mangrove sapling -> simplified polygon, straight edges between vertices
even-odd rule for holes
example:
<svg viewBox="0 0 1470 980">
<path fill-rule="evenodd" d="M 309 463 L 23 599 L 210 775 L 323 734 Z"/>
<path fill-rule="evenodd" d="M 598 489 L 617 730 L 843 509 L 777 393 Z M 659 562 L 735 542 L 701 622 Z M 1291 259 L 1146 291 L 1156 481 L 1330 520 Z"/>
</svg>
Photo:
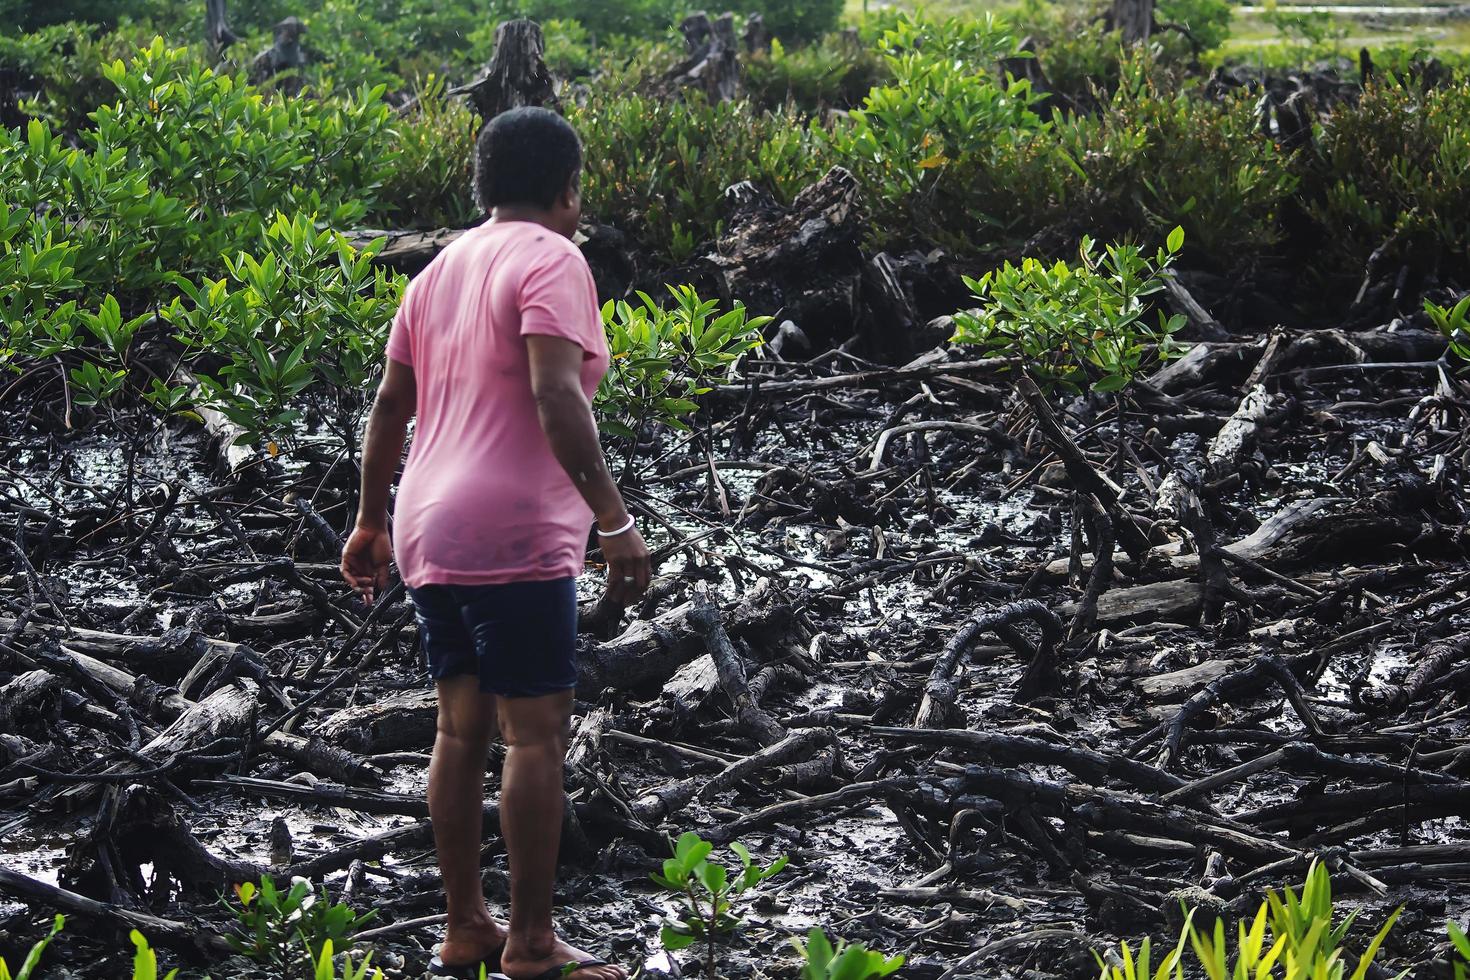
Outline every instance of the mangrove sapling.
<svg viewBox="0 0 1470 980">
<path fill-rule="evenodd" d="M 742 926 L 743 919 L 733 912 L 733 901 L 781 871 L 789 861 L 784 854 L 766 867 L 756 864 L 747 848 L 739 843 L 732 843 L 729 848 L 741 862 L 741 868 L 735 872 L 707 860 L 714 846 L 694 832 L 685 832 L 675 844 L 672 857 L 664 861 L 662 874 L 655 873 L 650 876 L 656 884 L 678 896 L 679 912 L 666 920 L 659 936 L 663 945 L 669 951 L 682 950 L 702 941 L 705 946 L 705 977 L 710 980 L 715 977 L 716 956 L 720 944 Z"/>
<path fill-rule="evenodd" d="M 992 354 L 1017 358 L 1039 383 L 1074 391 L 1119 392 L 1149 365 L 1180 355 L 1184 350 L 1173 337 L 1187 322 L 1182 314 L 1167 316 L 1160 310 L 1156 325 L 1149 324 L 1147 298 L 1164 290 L 1164 276 L 1183 246 L 1184 230 L 1177 226 L 1151 260 L 1135 244 L 1109 245 L 1099 254 L 1091 237 L 1083 237 L 1076 266 L 1059 261 L 1049 266 L 1034 258 L 1024 258 L 1019 266 L 1008 263 L 978 279 L 964 279 L 980 305 L 977 310 L 956 314 L 954 342 L 978 344 Z"/>
<path fill-rule="evenodd" d="M 157 954 L 150 946 L 145 936 L 137 930 L 131 930 L 130 938 L 135 948 L 133 963 L 132 980 L 159 980 Z M 174 980 L 178 972 L 177 967 L 165 974 L 161 980 Z M 350 978 L 350 980 L 358 980 L 358 978 Z"/>
<path fill-rule="evenodd" d="M 863 944 L 849 944 L 839 938 L 835 948 L 821 928 L 811 928 L 806 945 L 793 938 L 791 942 L 803 959 L 801 974 L 803 980 L 873 980 L 891 975 L 903 966 L 906 958 L 901 955 L 889 958 L 878 952 L 868 950 Z"/>
<path fill-rule="evenodd" d="M 319 977 L 321 957 L 335 943 L 350 939 L 360 927 L 377 916 L 375 910 L 360 915 L 344 903 L 331 904 L 325 891 L 318 897 L 311 882 L 302 878 L 295 879 L 288 890 L 281 892 L 270 875 L 261 877 L 259 887 L 247 881 L 234 887 L 240 905 L 234 907 L 223 897 L 220 902 L 235 914 L 242 931 L 227 938 L 232 947 L 245 956 L 284 971 L 304 964 L 310 972 Z"/>
<path fill-rule="evenodd" d="M 639 293 L 640 304 L 609 301 L 601 311 L 611 355 L 611 365 L 595 397 L 595 407 L 602 431 L 625 441 L 624 476 L 628 473 L 643 425 L 656 424 L 683 431 L 689 429 L 688 419 L 698 408 L 694 399 L 712 390 L 711 379 L 728 374 L 738 357 L 762 344 L 760 329 L 772 320 L 767 316 L 749 316 L 741 304 L 717 316 L 718 300 L 702 300 L 691 286 L 669 287 L 675 304 L 665 309 L 645 293 Z"/>
<path fill-rule="evenodd" d="M 337 966 L 334 956 L 334 943 L 330 938 L 323 942 L 320 953 L 316 959 L 313 980 L 338 980 Z M 354 965 L 350 954 L 344 954 L 340 980 L 366 980 L 371 961 L 371 953 L 364 955 L 360 964 Z M 370 980 L 382 980 L 382 971 L 374 968 Z M 484 965 L 480 976 L 484 976 Z"/>
<path fill-rule="evenodd" d="M 4 958 L 0 956 L 0 980 L 33 980 L 42 955 L 51 942 L 63 931 L 66 916 L 57 914 L 50 933 L 32 947 L 17 973 L 12 974 Z M 134 948 L 132 980 L 159 980 L 159 970 L 156 952 L 150 946 L 145 936 L 137 930 L 132 930 L 129 935 Z M 178 972 L 177 967 L 163 976 L 161 980 L 174 980 Z M 362 980 L 361 973 L 354 975 L 344 975 L 343 980 Z M 336 980 L 335 976 L 329 975 L 327 980 Z"/>
<path fill-rule="evenodd" d="M 1428 300 L 1424 301 L 1424 310 L 1437 329 L 1447 338 L 1450 351 L 1470 365 L 1470 293 L 1463 297 L 1451 308 L 1443 307 Z"/>
</svg>

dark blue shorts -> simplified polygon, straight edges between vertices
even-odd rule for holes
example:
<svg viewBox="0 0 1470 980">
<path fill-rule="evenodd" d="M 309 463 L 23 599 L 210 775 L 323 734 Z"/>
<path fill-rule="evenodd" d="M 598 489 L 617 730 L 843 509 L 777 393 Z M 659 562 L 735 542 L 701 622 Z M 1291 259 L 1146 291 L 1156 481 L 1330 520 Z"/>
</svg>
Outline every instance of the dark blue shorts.
<svg viewBox="0 0 1470 980">
<path fill-rule="evenodd" d="M 421 644 L 431 677 L 437 680 L 467 674 L 478 675 L 480 690 L 507 697 L 536 697 L 572 689 L 576 686 L 575 643 L 578 612 L 575 578 L 489 585 L 430 585 L 408 589 L 415 608 Z"/>
</svg>

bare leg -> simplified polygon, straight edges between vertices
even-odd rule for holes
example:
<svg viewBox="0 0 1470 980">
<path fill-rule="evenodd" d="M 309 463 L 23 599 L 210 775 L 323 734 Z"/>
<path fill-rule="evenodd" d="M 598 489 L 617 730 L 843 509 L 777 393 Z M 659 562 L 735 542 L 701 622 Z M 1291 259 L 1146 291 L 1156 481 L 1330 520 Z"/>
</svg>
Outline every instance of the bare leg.
<svg viewBox="0 0 1470 980">
<path fill-rule="evenodd" d="M 438 705 L 437 734 L 429 770 L 428 799 L 448 915 L 445 939 L 439 954 L 444 963 L 454 965 L 479 962 L 504 945 L 505 929 L 491 917 L 485 903 L 480 875 L 480 849 L 482 834 L 484 779 L 489 744 L 496 731 L 496 697 L 480 692 L 477 675 L 466 675 L 444 679 L 437 683 Z"/>
<path fill-rule="evenodd" d="M 593 957 L 559 940 L 554 929 L 552 913 L 554 884 L 564 805 L 563 774 L 572 691 L 534 698 L 500 698 L 499 717 L 507 749 L 500 804 L 502 831 L 509 855 L 511 887 L 511 919 L 501 969 L 514 980 L 529 980 L 547 970 Z M 577 971 L 578 980 L 624 980 L 627 972 L 614 965 Z"/>
</svg>

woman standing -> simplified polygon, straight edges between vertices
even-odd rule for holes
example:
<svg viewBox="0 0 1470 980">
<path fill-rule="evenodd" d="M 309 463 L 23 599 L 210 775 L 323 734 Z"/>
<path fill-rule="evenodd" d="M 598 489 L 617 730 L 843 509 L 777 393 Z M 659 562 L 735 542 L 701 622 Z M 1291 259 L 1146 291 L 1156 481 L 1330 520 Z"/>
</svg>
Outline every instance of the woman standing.
<svg viewBox="0 0 1470 980">
<path fill-rule="evenodd" d="M 574 658 L 577 608 L 575 582 L 594 520 L 608 568 L 608 592 L 625 603 L 644 592 L 650 575 L 649 554 L 605 464 L 590 404 L 609 361 L 591 272 L 572 239 L 580 214 L 581 145 L 573 129 L 553 112 L 528 107 L 498 115 L 481 133 L 476 147 L 476 192 L 490 219 L 453 242 L 408 286 L 389 337 L 386 372 L 370 417 L 363 456 L 360 511 L 342 558 L 343 577 L 369 601 L 384 590 L 393 553 L 416 610 L 421 643 L 439 696 L 437 730 L 427 793 L 448 910 L 446 937 L 429 971 L 443 976 L 476 975 L 482 962 L 516 980 L 624 980 L 627 973 L 559 940 L 552 925 L 552 897 L 563 809 L 563 767 L 576 672 Z M 508 927 L 493 919 L 484 903 L 479 866 L 485 761 L 497 724 L 507 746 L 500 801 L 501 827 L 510 865 L 511 905 Z M 391 545 L 387 517 L 388 491 L 402 452 L 408 420 L 417 415 L 415 438 L 397 497 Z"/>
</svg>

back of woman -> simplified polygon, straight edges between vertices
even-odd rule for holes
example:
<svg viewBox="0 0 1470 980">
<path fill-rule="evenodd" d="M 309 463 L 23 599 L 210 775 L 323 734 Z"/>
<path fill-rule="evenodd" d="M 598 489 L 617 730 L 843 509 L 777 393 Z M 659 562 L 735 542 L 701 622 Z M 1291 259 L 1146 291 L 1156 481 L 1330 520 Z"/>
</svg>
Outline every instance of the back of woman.
<svg viewBox="0 0 1470 980">
<path fill-rule="evenodd" d="M 590 399 L 609 364 L 591 272 L 573 242 L 534 222 L 496 222 L 471 230 L 445 249 L 409 287 L 390 335 L 388 357 L 413 366 L 417 382 L 417 420 L 414 442 L 397 497 L 394 542 L 400 571 L 411 586 L 430 582 L 469 585 L 554 579 L 578 575 L 593 514 L 552 453 L 538 418 L 525 337 L 535 335 L 565 338 L 583 349 L 581 383 Z"/>
</svg>

